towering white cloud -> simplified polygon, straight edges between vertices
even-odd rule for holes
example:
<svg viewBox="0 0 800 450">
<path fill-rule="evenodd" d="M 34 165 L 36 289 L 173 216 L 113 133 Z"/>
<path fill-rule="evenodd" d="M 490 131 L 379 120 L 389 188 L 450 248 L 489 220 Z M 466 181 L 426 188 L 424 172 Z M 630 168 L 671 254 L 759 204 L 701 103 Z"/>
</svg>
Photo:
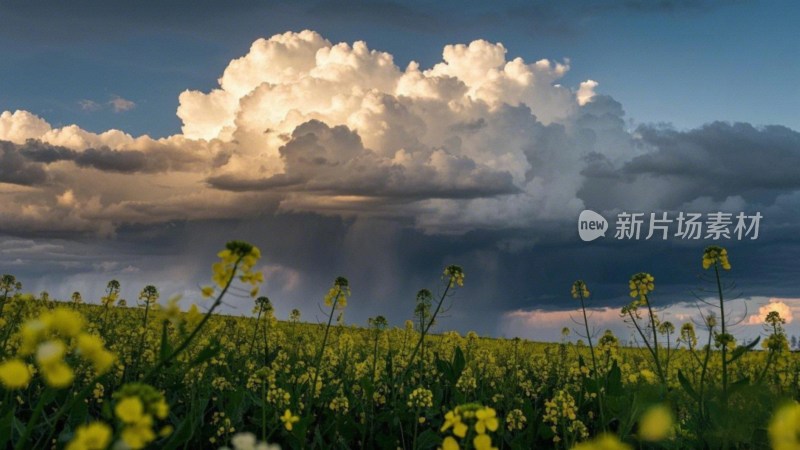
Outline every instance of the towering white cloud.
<svg viewBox="0 0 800 450">
<path fill-rule="evenodd" d="M 442 62 L 425 71 L 414 61 L 401 71 L 390 54 L 370 49 L 365 42 L 332 44 L 315 32 L 281 34 L 254 42 L 248 54 L 231 62 L 219 80 L 219 88 L 207 93 L 188 91 L 181 94 L 178 111 L 186 137 L 236 142 L 237 148 L 225 165 L 218 168 L 210 179 L 214 187 L 235 190 L 283 190 L 293 192 L 283 203 L 285 209 L 303 209 L 319 203 L 320 189 L 339 198 L 345 194 L 380 197 L 415 196 L 415 201 L 411 208 L 395 208 L 399 214 L 425 214 L 418 223 L 433 226 L 456 219 L 467 229 L 470 221 L 490 225 L 499 210 L 517 211 L 511 220 L 524 222 L 523 217 L 542 210 L 545 215 L 569 214 L 581 204 L 574 198 L 580 182 L 580 160 L 590 150 L 572 140 L 570 129 L 581 108 L 593 95 L 597 82 L 587 81 L 577 93 L 555 83 L 569 70 L 569 64 L 542 60 L 530 64 L 519 58 L 507 59 L 505 46 L 482 40 L 444 47 Z M 349 146 L 328 141 L 322 148 L 315 133 L 297 133 L 298 129 L 313 120 L 333 129 L 343 125 L 357 138 Z M 305 153 L 306 164 L 289 166 L 292 151 L 310 140 L 318 147 Z M 453 215 L 450 210 L 462 210 L 468 206 L 476 217 Z M 349 161 L 359 155 L 346 171 L 333 163 Z M 364 198 L 347 208 L 358 208 Z"/>
<path fill-rule="evenodd" d="M 165 138 L 135 137 L 117 129 L 93 134 L 74 125 L 54 128 L 43 119 L 25 111 L 0 113 L 1 168 L 0 173 L 0 211 L 5 229 L 67 229 L 110 232 L 119 224 L 243 216 L 274 211 L 308 211 L 325 214 L 399 216 L 430 232 L 460 232 L 477 228 L 531 227 L 542 221 L 569 219 L 604 192 L 617 193 L 643 172 L 653 176 L 672 151 L 659 147 L 665 136 L 683 139 L 679 133 L 627 132 L 622 105 L 595 92 L 598 82 L 588 79 L 573 90 L 558 83 L 569 69 L 569 61 L 529 61 L 509 56 L 504 45 L 481 40 L 444 47 L 441 62 L 424 69 L 415 61 L 400 69 L 391 54 L 372 49 L 364 42 L 334 44 L 311 30 L 256 40 L 247 54 L 230 62 L 218 80 L 219 86 L 209 92 L 187 90 L 180 95 L 177 113 L 183 122 L 182 133 Z M 673 195 L 682 202 L 694 201 L 654 180 L 631 195 L 658 198 Z M 797 134 L 787 130 L 781 135 L 792 146 Z"/>
</svg>

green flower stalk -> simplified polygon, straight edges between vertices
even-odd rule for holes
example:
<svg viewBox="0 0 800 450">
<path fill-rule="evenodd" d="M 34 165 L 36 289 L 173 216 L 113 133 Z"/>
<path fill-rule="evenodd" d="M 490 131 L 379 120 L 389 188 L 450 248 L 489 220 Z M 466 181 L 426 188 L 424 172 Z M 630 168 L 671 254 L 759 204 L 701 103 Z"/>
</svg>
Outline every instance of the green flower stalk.
<svg viewBox="0 0 800 450">
<path fill-rule="evenodd" d="M 231 241 L 226 244 L 226 248 L 217 254 L 220 260 L 212 265 L 212 279 L 217 287 L 211 286 L 203 287 L 202 292 L 205 297 L 211 297 L 217 289 L 220 289 L 212 305 L 200 321 L 180 345 L 168 355 L 162 359 L 143 377 L 143 381 L 150 379 L 180 354 L 188 348 L 191 343 L 204 327 L 214 312 L 222 303 L 223 298 L 230 288 L 235 279 L 252 286 L 250 293 L 253 298 L 257 295 L 258 287 L 263 280 L 263 274 L 253 269 L 261 257 L 260 249 L 248 243 L 240 241 Z"/>
<path fill-rule="evenodd" d="M 329 335 L 334 313 L 338 309 L 342 309 L 346 307 L 348 298 L 351 294 L 348 279 L 340 276 L 336 278 L 332 286 L 324 298 L 324 302 L 326 306 L 330 307 L 330 311 L 323 337 L 323 341 L 316 355 L 314 367 L 315 367 L 313 380 L 308 390 L 308 397 L 309 411 L 313 410 L 312 405 L 315 395 L 316 387 L 322 359 Z"/>
<path fill-rule="evenodd" d="M 662 367 L 659 351 L 658 340 L 658 320 L 654 312 L 648 295 L 654 290 L 654 277 L 648 273 L 641 272 L 633 275 L 629 282 L 630 296 L 635 299 L 628 305 L 622 308 L 621 313 L 623 316 L 627 315 L 644 342 L 654 361 L 656 371 L 661 383 L 666 384 L 666 375 Z M 649 327 L 649 334 L 645 332 L 638 323 L 639 315 L 637 309 L 642 306 L 646 306 L 648 311 Z"/>
<path fill-rule="evenodd" d="M 581 307 L 584 323 L 586 336 L 589 346 L 594 374 L 594 379 L 598 380 L 600 375 L 594 350 L 591 333 L 589 329 L 585 305 L 585 300 L 591 295 L 586 284 L 583 280 L 576 280 L 572 286 L 571 293 L 573 298 L 580 300 Z M 598 400 L 602 425 L 602 429 L 605 430 L 606 426 L 603 407 L 603 393 L 601 389 L 598 389 Z"/>
<path fill-rule="evenodd" d="M 726 323 L 726 316 L 724 306 L 724 301 L 723 289 L 721 280 L 720 269 L 726 270 L 730 270 L 731 266 L 729 262 L 727 250 L 718 246 L 709 246 L 704 251 L 702 263 L 703 269 L 707 270 L 713 266 L 715 276 L 720 308 L 720 320 L 721 332 L 717 340 L 721 348 L 722 366 L 723 396 L 727 398 L 728 387 L 729 381 L 727 352 L 728 350 L 728 345 L 734 338 L 727 332 Z"/>
</svg>

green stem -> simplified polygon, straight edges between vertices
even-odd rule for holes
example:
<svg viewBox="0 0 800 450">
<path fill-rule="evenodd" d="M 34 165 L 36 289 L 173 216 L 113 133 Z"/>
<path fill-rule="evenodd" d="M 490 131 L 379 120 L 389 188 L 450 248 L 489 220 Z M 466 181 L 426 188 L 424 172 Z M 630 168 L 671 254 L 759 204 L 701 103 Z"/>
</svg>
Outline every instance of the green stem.
<svg viewBox="0 0 800 450">
<path fill-rule="evenodd" d="M 657 331 L 655 323 L 655 316 L 652 309 L 649 299 L 646 294 L 644 295 L 646 302 L 647 306 L 653 335 L 653 354 L 655 361 L 657 371 L 660 378 L 662 382 L 666 385 L 666 377 L 662 369 L 660 359 L 658 354 L 658 350 Z"/>
<path fill-rule="evenodd" d="M 188 347 L 191 342 L 197 335 L 210 318 L 215 309 L 220 305 L 222 299 L 230 287 L 235 277 L 238 266 L 243 257 L 239 257 L 234 265 L 229 279 L 211 307 L 200 322 L 183 342 L 180 346 L 175 349 L 169 356 L 159 361 L 147 374 L 142 380 L 144 382 L 148 380 L 156 374 L 160 369 L 164 367 Z"/>
<path fill-rule="evenodd" d="M 723 391 L 723 402 L 727 403 L 728 373 L 727 366 L 728 362 L 726 357 L 727 351 L 727 341 L 726 328 L 724 304 L 723 294 L 718 266 L 718 262 L 714 262 L 714 268 L 720 304 L 721 318 L 721 332 L 725 340 L 723 343 L 721 351 L 722 359 L 722 369 Z"/>
<path fill-rule="evenodd" d="M 640 335 L 648 350 L 651 354 L 655 361 L 656 357 L 656 353 L 653 350 L 646 336 L 639 325 L 632 313 L 629 309 L 628 313 L 630 318 L 636 329 Z"/>
<path fill-rule="evenodd" d="M 453 281 L 448 281 L 447 285 L 441 297 L 433 314 L 423 330 L 422 330 L 420 338 L 415 347 L 403 372 L 400 381 L 404 381 L 412 365 L 415 358 L 421 347 L 426 335 L 433 324 L 437 315 L 440 310 Z"/>
<path fill-rule="evenodd" d="M 46 391 L 42 393 L 36 405 L 30 418 L 26 424 L 26 426 L 19 440 L 13 450 L 23 450 L 29 443 L 30 438 L 34 428 L 38 421 L 41 415 L 45 405 L 45 401 L 49 396 L 47 394 L 50 388 L 46 388 Z"/>
<path fill-rule="evenodd" d="M 338 301 L 341 294 L 341 290 L 339 290 L 332 303 L 331 309 L 325 330 L 322 344 L 315 359 L 315 368 L 313 381 L 310 387 L 309 394 L 310 396 L 307 402 L 309 406 L 309 412 L 314 408 L 312 403 L 316 392 L 316 385 L 320 370 L 321 362 L 327 342 L 334 312 L 335 312 Z"/>
<path fill-rule="evenodd" d="M 259 306 L 259 309 L 256 320 L 253 335 L 248 353 L 252 356 L 253 348 L 255 345 L 256 340 L 261 316 L 263 308 L 262 306 Z"/>
<path fill-rule="evenodd" d="M 96 383 L 100 380 L 101 376 L 96 376 L 76 395 L 75 395 L 58 410 L 52 421 L 53 425 L 48 433 L 47 432 L 46 438 L 43 443 L 49 442 L 56 431 L 58 422 L 62 416 L 71 410 L 78 401 L 83 401 L 94 387 Z M 26 442 L 26 439 L 21 439 L 20 443 Z M 20 446 L 14 450 L 18 450 Z"/>
<path fill-rule="evenodd" d="M 699 394 L 699 398 L 700 416 L 702 420 L 704 413 L 704 397 L 703 397 L 705 385 L 705 380 L 707 372 L 708 363 L 710 359 L 712 339 L 713 335 L 713 329 L 709 326 L 709 335 L 708 342 L 706 348 L 706 353 L 703 361 L 700 380 Z"/>
<path fill-rule="evenodd" d="M 606 431 L 606 424 L 604 416 L 603 399 L 604 393 L 598 383 L 599 377 L 599 373 L 591 336 L 588 325 L 588 320 L 585 307 L 584 298 L 582 290 L 578 290 L 583 315 L 586 334 L 590 350 L 594 374 L 594 379 L 596 383 L 598 391 L 598 400 L 600 412 L 601 425 L 603 430 Z M 516 350 L 516 342 L 515 344 L 515 352 Z"/>
</svg>

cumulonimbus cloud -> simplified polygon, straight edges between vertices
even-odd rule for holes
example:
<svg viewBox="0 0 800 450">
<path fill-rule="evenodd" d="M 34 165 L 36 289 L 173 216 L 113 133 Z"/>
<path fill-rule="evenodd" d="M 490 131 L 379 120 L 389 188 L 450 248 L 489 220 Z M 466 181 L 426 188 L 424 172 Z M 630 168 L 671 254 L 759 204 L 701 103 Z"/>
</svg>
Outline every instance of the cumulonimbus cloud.
<svg viewBox="0 0 800 450">
<path fill-rule="evenodd" d="M 72 125 L 55 129 L 43 119 L 25 111 L 0 113 L 0 186 L 2 231 L 60 229 L 107 232 L 122 223 L 147 223 L 242 216 L 280 210 L 346 215 L 387 215 L 403 217 L 430 232 L 459 232 L 479 228 L 531 228 L 542 222 L 572 219 L 585 206 L 603 210 L 632 204 L 653 209 L 684 204 L 708 195 L 712 204 L 741 196 L 740 187 L 755 192 L 767 184 L 774 189 L 771 201 L 798 188 L 782 174 L 748 173 L 747 162 L 754 157 L 748 141 L 760 148 L 766 165 L 798 158 L 797 133 L 786 129 L 713 124 L 687 133 L 646 127 L 628 131 L 622 106 L 610 97 L 595 94 L 598 83 L 590 79 L 571 89 L 558 83 L 570 69 L 570 61 L 529 61 L 509 56 L 504 45 L 481 40 L 444 47 L 440 63 L 424 69 L 414 61 L 401 69 L 390 53 L 370 49 L 365 42 L 334 44 L 312 30 L 257 39 L 245 55 L 230 62 L 219 79 L 219 87 L 208 92 L 188 90 L 180 94 L 177 114 L 183 123 L 181 134 L 159 139 L 111 130 L 97 134 Z M 702 165 L 725 159 L 715 170 L 720 182 L 707 192 L 699 188 L 705 174 L 685 166 L 694 158 Z"/>
</svg>

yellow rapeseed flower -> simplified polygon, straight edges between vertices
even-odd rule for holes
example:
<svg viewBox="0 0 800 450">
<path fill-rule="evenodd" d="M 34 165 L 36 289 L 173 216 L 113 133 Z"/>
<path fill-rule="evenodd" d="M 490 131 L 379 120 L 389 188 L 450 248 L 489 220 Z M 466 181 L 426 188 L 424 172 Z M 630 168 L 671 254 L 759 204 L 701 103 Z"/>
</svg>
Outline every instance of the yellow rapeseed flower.
<svg viewBox="0 0 800 450">
<path fill-rule="evenodd" d="M 590 293 L 587 286 L 585 282 L 581 280 L 578 280 L 573 283 L 571 291 L 572 296 L 574 299 L 587 298 L 590 296 Z"/>
<path fill-rule="evenodd" d="M 794 402 L 781 407 L 774 415 L 768 427 L 768 433 L 773 450 L 795 450 L 800 448 L 800 403 Z"/>
<path fill-rule="evenodd" d="M 633 275 L 629 282 L 630 296 L 633 298 L 639 298 L 642 302 L 646 301 L 646 295 L 654 290 L 654 277 L 648 273 L 642 272 Z"/>
<path fill-rule="evenodd" d="M 157 438 L 152 428 L 152 417 L 145 415 L 138 423 L 126 426 L 121 433 L 121 437 L 125 444 L 131 449 L 136 450 L 143 448 Z"/>
<path fill-rule="evenodd" d="M 166 419 L 169 413 L 169 406 L 164 399 L 162 398 L 153 405 L 154 413 L 157 418 L 162 420 Z"/>
<path fill-rule="evenodd" d="M 456 265 L 448 265 L 444 270 L 443 279 L 447 279 L 450 288 L 459 287 L 463 287 L 465 275 L 463 270 L 460 266 Z"/>
<path fill-rule="evenodd" d="M 478 434 L 485 434 L 487 429 L 492 432 L 496 431 L 499 425 L 499 422 L 496 416 L 496 412 L 493 408 L 485 407 L 477 410 L 475 414 L 476 418 L 475 429 Z"/>
<path fill-rule="evenodd" d="M 81 333 L 76 340 L 76 347 L 80 355 L 87 360 L 91 362 L 97 374 L 106 374 L 111 368 L 115 359 L 113 353 L 105 349 L 103 341 L 99 336 L 86 333 Z"/>
<path fill-rule="evenodd" d="M 490 436 L 486 434 L 480 434 L 474 438 L 473 443 L 476 450 L 498 450 L 498 448 L 493 446 L 491 440 Z"/>
<path fill-rule="evenodd" d="M 287 431 L 292 431 L 294 422 L 295 423 L 300 420 L 299 416 L 293 415 L 288 408 L 280 418 L 283 423 Z"/>
<path fill-rule="evenodd" d="M 461 421 L 461 416 L 457 414 L 452 411 L 448 411 L 445 416 L 445 422 L 439 431 L 443 432 L 452 427 L 453 429 L 453 434 L 461 438 L 465 437 L 468 430 L 468 426 Z"/>
<path fill-rule="evenodd" d="M 672 431 L 673 421 L 673 416 L 670 408 L 665 405 L 657 405 L 650 408 L 644 413 L 639 422 L 639 430 L 638 434 L 640 439 L 647 441 L 658 441 L 668 438 Z"/>
<path fill-rule="evenodd" d="M 728 254 L 725 248 L 717 246 L 709 246 L 704 251 L 702 263 L 704 269 L 709 269 L 713 265 L 718 264 L 725 270 L 730 270 L 731 266 L 728 259 Z"/>
<path fill-rule="evenodd" d="M 64 308 L 57 308 L 52 312 L 50 325 L 52 330 L 64 337 L 75 337 L 81 332 L 85 325 L 83 316 L 79 312 Z"/>
<path fill-rule="evenodd" d="M 442 446 L 442 450 L 458 450 L 461 448 L 460 447 L 457 441 L 451 436 L 447 436 L 443 441 Z"/>
<path fill-rule="evenodd" d="M 138 397 L 127 397 L 118 402 L 114 410 L 117 417 L 123 422 L 127 424 L 139 422 L 142 418 L 144 413 L 144 407 L 141 401 Z"/>
<path fill-rule="evenodd" d="M 343 277 L 337 277 L 334 282 L 334 284 L 325 296 L 324 301 L 327 307 L 333 306 L 335 300 L 337 310 L 338 309 L 342 309 L 346 307 L 348 298 L 351 294 L 348 280 Z"/>
<path fill-rule="evenodd" d="M 53 387 L 58 389 L 65 388 L 71 385 L 74 379 L 74 372 L 71 367 L 61 361 L 57 362 L 41 366 L 40 365 L 41 372 L 45 382 L 48 386 Z"/>
<path fill-rule="evenodd" d="M 28 386 L 31 378 L 31 373 L 27 365 L 21 359 L 11 359 L 0 364 L 0 382 L 5 388 L 10 390 L 15 389 L 22 389 Z"/>
<path fill-rule="evenodd" d="M 79 426 L 76 430 L 72 440 L 66 445 L 66 450 L 105 450 L 110 444 L 112 436 L 112 430 L 108 425 L 102 422 L 93 422 L 89 424 Z"/>
<path fill-rule="evenodd" d="M 580 443 L 574 446 L 571 450 L 633 450 L 633 447 L 619 440 L 618 436 L 611 434 L 601 434 L 601 435 L 591 440 Z"/>
</svg>

